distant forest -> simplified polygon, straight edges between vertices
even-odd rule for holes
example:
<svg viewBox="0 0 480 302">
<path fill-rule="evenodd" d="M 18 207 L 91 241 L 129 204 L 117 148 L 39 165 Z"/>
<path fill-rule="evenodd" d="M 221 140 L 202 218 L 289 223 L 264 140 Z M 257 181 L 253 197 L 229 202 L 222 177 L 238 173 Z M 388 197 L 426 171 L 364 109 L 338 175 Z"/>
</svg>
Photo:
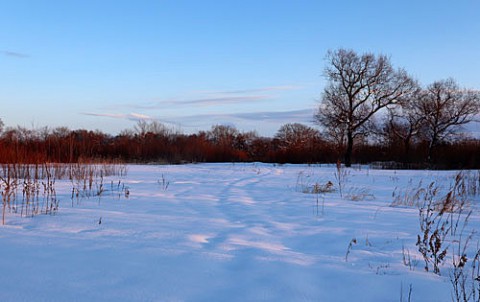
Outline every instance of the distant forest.
<svg viewBox="0 0 480 302">
<path fill-rule="evenodd" d="M 420 84 L 403 69 L 395 69 L 387 56 L 369 53 L 359 54 L 352 50 L 340 49 L 327 52 L 327 65 L 324 72 L 328 82 L 324 89 L 318 109 L 312 115 L 314 122 L 321 126 L 322 131 L 299 123 L 285 123 L 273 137 L 261 137 L 255 132 L 242 132 L 231 126 L 215 125 L 210 130 L 188 135 L 173 130 L 159 122 L 140 120 L 132 130 L 126 130 L 115 136 L 96 131 L 44 128 L 32 130 L 21 127 L 3 129 L 0 119 L 0 163 L 86 162 L 112 160 L 143 163 L 236 162 L 311 163 L 344 163 L 347 167 L 354 163 L 379 163 L 382 167 L 397 168 L 465 169 L 480 169 L 480 139 L 469 137 L 462 132 L 463 126 L 476 122 L 480 114 L 480 91 L 462 88 L 452 78 L 436 81 L 426 86 Z"/>
<path fill-rule="evenodd" d="M 216 125 L 209 130 L 187 135 L 175 131 L 156 121 L 149 122 L 141 121 L 133 128 L 114 136 L 97 131 L 73 130 L 63 127 L 51 129 L 47 127 L 34 130 L 21 127 L 7 127 L 0 135 L 0 163 L 17 163 L 38 164 L 46 162 L 71 163 L 80 162 L 115 161 L 134 163 L 186 163 L 209 162 L 252 162 L 256 161 L 274 163 L 335 163 L 343 158 L 344 147 L 323 137 L 322 133 L 316 129 L 305 125 L 296 123 L 282 125 L 274 137 L 260 137 L 254 132 L 241 132 L 232 126 Z M 436 148 L 432 158 L 428 161 L 429 145 L 428 140 L 416 140 L 411 146 L 407 156 L 405 156 L 403 141 L 392 137 L 387 139 L 379 133 L 376 139 L 357 141 L 352 157 L 354 163 L 362 164 L 378 162 L 382 162 L 384 167 L 395 168 L 422 168 L 453 169 L 480 168 L 480 140 L 464 138 L 442 143 Z"/>
</svg>

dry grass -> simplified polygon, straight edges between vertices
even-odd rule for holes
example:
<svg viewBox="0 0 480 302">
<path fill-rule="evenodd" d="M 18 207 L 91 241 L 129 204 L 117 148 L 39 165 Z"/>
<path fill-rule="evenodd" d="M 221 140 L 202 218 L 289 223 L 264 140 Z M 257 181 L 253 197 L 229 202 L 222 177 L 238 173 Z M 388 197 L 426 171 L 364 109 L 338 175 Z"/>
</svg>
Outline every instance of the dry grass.
<svg viewBox="0 0 480 302">
<path fill-rule="evenodd" d="M 105 176 L 125 176 L 127 172 L 126 166 L 107 162 L 103 163 L 86 163 L 64 164 L 53 163 L 35 164 L 0 164 L 0 195 L 2 199 L 2 224 L 6 223 L 6 213 L 20 214 L 21 217 L 30 216 L 34 216 L 40 214 L 55 214 L 59 208 L 59 200 L 56 193 L 56 184 L 57 180 L 68 179 L 72 182 L 72 206 L 74 197 L 78 200 L 83 197 L 100 196 L 106 191 L 103 181 Z M 122 185 L 122 192 L 127 198 L 130 193 L 126 187 Z"/>
<path fill-rule="evenodd" d="M 352 201 L 356 201 L 373 200 L 375 199 L 374 195 L 367 189 L 365 188 L 353 187 L 348 189 L 347 193 L 344 195 L 345 199 Z"/>
</svg>

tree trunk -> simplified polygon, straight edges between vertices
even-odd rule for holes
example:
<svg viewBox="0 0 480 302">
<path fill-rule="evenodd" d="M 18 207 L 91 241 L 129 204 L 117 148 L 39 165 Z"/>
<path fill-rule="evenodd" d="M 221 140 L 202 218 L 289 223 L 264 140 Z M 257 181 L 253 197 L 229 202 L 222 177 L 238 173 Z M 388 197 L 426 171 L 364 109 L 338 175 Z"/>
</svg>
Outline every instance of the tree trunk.
<svg viewBox="0 0 480 302">
<path fill-rule="evenodd" d="M 438 136 L 434 135 L 431 140 L 429 144 L 428 151 L 428 156 L 427 161 L 429 164 L 433 164 L 434 162 L 434 150 L 436 146 L 437 142 L 437 137 Z"/>
<path fill-rule="evenodd" d="M 348 134 L 347 132 L 347 147 L 345 153 L 344 161 L 345 167 L 351 167 L 351 160 L 353 148 L 353 134 L 349 132 Z"/>
<path fill-rule="evenodd" d="M 403 163 L 406 164 L 410 162 L 410 146 L 411 136 L 408 136 L 408 137 L 404 139 L 404 156 Z"/>
</svg>

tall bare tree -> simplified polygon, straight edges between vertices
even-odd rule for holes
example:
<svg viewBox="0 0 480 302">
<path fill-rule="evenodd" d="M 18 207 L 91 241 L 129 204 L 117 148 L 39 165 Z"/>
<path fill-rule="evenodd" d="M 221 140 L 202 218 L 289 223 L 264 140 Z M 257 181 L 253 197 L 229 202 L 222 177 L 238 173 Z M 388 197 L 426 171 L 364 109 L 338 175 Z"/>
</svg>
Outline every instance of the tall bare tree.
<svg viewBox="0 0 480 302">
<path fill-rule="evenodd" d="M 437 81 L 427 87 L 421 94 L 415 105 L 424 119 L 425 125 L 425 134 L 429 142 L 428 161 L 432 160 L 434 149 L 439 143 L 453 139 L 461 128 L 461 126 L 471 122 L 480 111 L 480 91 L 461 89 L 456 82 L 452 78 L 445 80 Z"/>
<path fill-rule="evenodd" d="M 327 52 L 327 66 L 324 73 L 329 83 L 324 90 L 319 108 L 314 116 L 315 120 L 326 128 L 327 132 L 345 139 L 346 143 L 344 162 L 346 166 L 351 166 L 351 160 L 355 138 L 364 135 L 368 135 L 368 127 L 372 117 L 377 112 L 406 98 L 416 90 L 417 83 L 402 69 L 395 70 L 386 56 L 369 53 L 359 55 L 352 50 L 339 49 Z"/>
</svg>

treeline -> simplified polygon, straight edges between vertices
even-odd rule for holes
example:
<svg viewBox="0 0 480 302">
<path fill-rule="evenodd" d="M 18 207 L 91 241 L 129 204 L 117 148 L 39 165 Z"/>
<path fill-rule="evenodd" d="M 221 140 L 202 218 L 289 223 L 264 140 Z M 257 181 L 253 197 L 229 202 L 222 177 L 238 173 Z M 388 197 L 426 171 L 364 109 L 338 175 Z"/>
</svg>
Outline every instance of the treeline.
<svg viewBox="0 0 480 302">
<path fill-rule="evenodd" d="M 209 130 L 187 135 L 171 129 L 156 121 L 141 121 L 132 129 L 126 130 L 115 136 L 96 131 L 44 128 L 31 130 L 21 127 L 2 129 L 3 124 L 0 119 L 0 163 L 87 162 L 97 160 L 119 160 L 125 162 L 183 163 L 188 162 L 250 162 L 255 161 L 281 163 L 335 163 L 340 161 L 348 167 L 353 163 L 379 163 L 384 167 L 399 168 L 464 169 L 480 168 L 480 140 L 463 135 L 463 126 L 478 121 L 480 114 L 480 90 L 461 88 L 453 78 L 434 81 L 428 85 L 422 85 L 401 68 L 394 68 L 387 56 L 370 53 L 358 54 L 353 50 L 339 49 L 326 53 L 327 64 L 324 71 L 327 81 L 318 108 L 313 114 L 313 120 L 323 131 L 298 123 L 282 125 L 273 137 L 261 137 L 255 132 L 242 132 L 231 126 L 216 125 Z"/>
<path fill-rule="evenodd" d="M 27 129 L 22 127 L 8 128 L 0 132 L 0 163 L 33 163 L 56 162 L 62 163 L 89 162 L 100 160 L 114 160 L 133 163 L 179 163 L 202 162 L 251 162 L 255 161 L 281 163 L 334 163 L 342 158 L 345 147 L 325 138 L 317 129 L 301 124 L 285 124 L 279 129 L 274 137 L 262 137 L 253 132 L 242 132 L 231 126 L 217 125 L 209 130 L 187 135 L 171 129 L 160 123 L 140 121 L 133 129 L 124 131 L 114 136 L 99 131 L 73 130 L 66 128 L 55 128 Z M 448 142 L 437 147 L 433 159 L 429 157 L 429 142 L 420 140 L 410 145 L 410 151 L 406 156 L 401 140 L 391 140 L 379 139 L 375 141 L 357 141 L 353 156 L 353 163 L 362 163 L 383 162 L 392 167 L 399 168 L 480 168 L 480 139 L 465 139 Z"/>
</svg>

